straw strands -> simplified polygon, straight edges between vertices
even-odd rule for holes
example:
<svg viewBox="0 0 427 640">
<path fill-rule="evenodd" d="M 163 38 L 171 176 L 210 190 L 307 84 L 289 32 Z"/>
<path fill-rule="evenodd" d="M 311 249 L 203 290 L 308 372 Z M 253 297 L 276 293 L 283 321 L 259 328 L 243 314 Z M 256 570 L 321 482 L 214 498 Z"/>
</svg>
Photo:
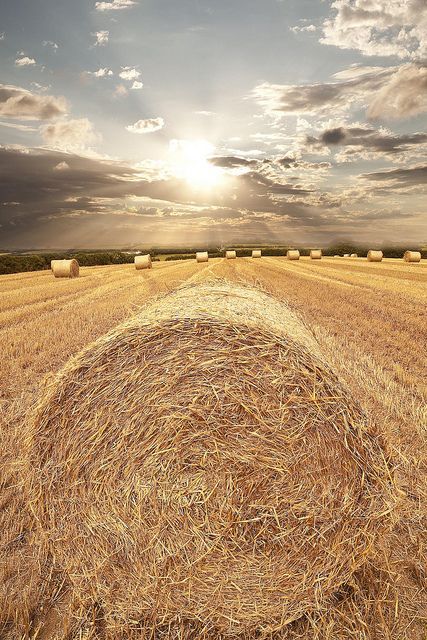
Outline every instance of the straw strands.
<svg viewBox="0 0 427 640">
<path fill-rule="evenodd" d="M 310 258 L 313 259 L 321 259 L 322 257 L 322 250 L 318 249 L 316 250 L 311 250 L 310 253 Z"/>
<path fill-rule="evenodd" d="M 260 250 L 252 250 L 252 258 L 261 258 L 262 256 L 262 251 Z"/>
<path fill-rule="evenodd" d="M 232 250 L 227 250 L 225 255 L 226 259 L 236 259 L 236 251 Z"/>
<path fill-rule="evenodd" d="M 383 252 L 379 250 L 369 250 L 367 256 L 367 260 L 370 262 L 381 262 L 383 258 Z"/>
<path fill-rule="evenodd" d="M 148 253 L 147 255 L 143 255 L 135 256 L 134 263 L 135 263 L 135 267 L 137 270 L 150 269 L 152 268 L 152 262 L 151 257 Z"/>
<path fill-rule="evenodd" d="M 300 254 L 299 250 L 288 250 L 287 253 L 287 258 L 290 260 L 299 260 L 300 258 Z"/>
<path fill-rule="evenodd" d="M 27 445 L 31 462 L 29 496 L 39 529 L 37 536 L 44 554 L 55 562 L 51 572 L 64 582 L 77 630 L 85 620 L 96 618 L 111 640 L 137 628 L 140 638 L 265 637 L 304 615 L 325 610 L 337 591 L 364 562 L 387 526 L 392 499 L 387 453 L 373 427 L 328 366 L 312 336 L 286 305 L 255 289 L 220 283 L 187 286 L 156 300 L 135 317 L 82 351 L 50 384 L 45 395 L 29 419 Z"/>
<path fill-rule="evenodd" d="M 196 255 L 196 261 L 199 263 L 208 262 L 209 259 L 208 252 L 197 252 Z"/>
<path fill-rule="evenodd" d="M 79 276 L 79 262 L 75 259 L 61 259 L 57 260 L 51 260 L 51 268 L 53 275 L 57 278 L 75 278 Z"/>
<path fill-rule="evenodd" d="M 406 251 L 404 254 L 403 258 L 405 262 L 408 262 L 417 263 L 421 261 L 421 252 L 415 251 Z"/>
</svg>

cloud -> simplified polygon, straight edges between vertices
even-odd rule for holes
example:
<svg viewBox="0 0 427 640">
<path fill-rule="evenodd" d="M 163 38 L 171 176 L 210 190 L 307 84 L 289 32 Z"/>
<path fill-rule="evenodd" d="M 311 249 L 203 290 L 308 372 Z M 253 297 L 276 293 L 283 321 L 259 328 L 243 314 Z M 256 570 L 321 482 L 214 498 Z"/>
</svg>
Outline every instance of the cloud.
<svg viewBox="0 0 427 640">
<path fill-rule="evenodd" d="M 364 67 L 357 65 L 336 74 L 333 82 L 302 85 L 282 85 L 266 83 L 256 86 L 252 94 L 268 113 L 303 114 L 318 116 L 330 116 L 331 110 L 342 115 L 352 108 L 367 107 L 368 116 L 372 118 L 404 118 L 427 111 L 427 65 L 422 63 L 411 63 L 398 67 Z"/>
<path fill-rule="evenodd" d="M 143 88 L 143 83 L 139 81 L 135 80 L 132 85 L 131 88 L 133 90 L 139 90 Z"/>
<path fill-rule="evenodd" d="M 111 69 L 107 68 L 99 68 L 98 70 L 93 72 L 89 71 L 85 72 L 86 74 L 87 75 L 92 76 L 98 78 L 110 77 L 114 75 L 113 71 Z"/>
<path fill-rule="evenodd" d="M 141 74 L 136 68 L 132 67 L 122 67 L 122 71 L 119 73 L 119 77 L 125 80 L 130 80 L 128 81 L 137 80 L 141 75 Z"/>
<path fill-rule="evenodd" d="M 113 0 L 110 2 L 105 2 L 103 1 L 95 3 L 95 9 L 102 12 L 107 11 L 111 11 L 124 10 L 132 7 L 138 4 L 138 2 L 131 0 Z"/>
<path fill-rule="evenodd" d="M 96 40 L 94 46 L 104 46 L 108 43 L 109 39 L 109 31 L 107 30 L 102 30 L 91 34 L 96 38 Z"/>
<path fill-rule="evenodd" d="M 120 84 L 116 86 L 113 96 L 117 98 L 123 97 L 127 95 L 128 95 L 129 92 L 126 86 L 122 84 Z"/>
<path fill-rule="evenodd" d="M 372 181 L 387 182 L 389 187 L 397 187 L 397 188 L 415 185 L 427 185 L 427 165 L 421 165 L 413 167 L 374 172 L 363 174 L 359 177 Z"/>
<path fill-rule="evenodd" d="M 336 46 L 342 49 L 355 49 L 367 56 L 396 56 L 403 59 L 424 59 L 427 55 L 427 5 L 425 0 L 336 0 L 330 5 L 334 12 L 333 16 L 323 22 L 323 36 L 320 41 L 324 44 Z"/>
<path fill-rule="evenodd" d="M 0 32 L 0 41 L 4 40 L 6 35 L 4 31 L 2 32 Z"/>
<path fill-rule="evenodd" d="M 53 168 L 54 171 L 65 171 L 70 169 L 70 165 L 67 162 L 63 161 L 61 162 L 60 162 L 56 165 Z"/>
<path fill-rule="evenodd" d="M 311 24 L 307 25 L 300 26 L 298 25 L 289 28 L 293 33 L 308 32 L 314 32 L 318 29 L 315 25 Z"/>
<path fill-rule="evenodd" d="M 67 105 L 65 98 L 46 95 L 38 95 L 18 86 L 0 84 L 0 116 L 23 120 L 49 120 L 67 113 Z"/>
<path fill-rule="evenodd" d="M 26 55 L 22 53 L 19 53 L 17 58 L 15 60 L 15 66 L 20 67 L 32 66 L 36 65 L 36 60 L 33 58 L 31 58 Z"/>
<path fill-rule="evenodd" d="M 51 124 L 43 125 L 40 128 L 40 132 L 44 140 L 50 147 L 55 149 L 79 151 L 84 149 L 91 144 L 97 141 L 98 136 L 95 133 L 92 123 L 86 118 L 76 119 L 61 120 Z"/>
<path fill-rule="evenodd" d="M 258 165 L 258 160 L 252 160 L 235 156 L 217 156 L 209 159 L 210 163 L 221 168 L 230 169 L 238 167 L 253 167 Z"/>
<path fill-rule="evenodd" d="M 313 151 L 327 147 L 331 148 L 338 147 L 346 149 L 336 160 L 347 161 L 362 158 L 364 159 L 398 155 L 404 158 L 409 154 L 425 152 L 427 141 L 427 133 L 401 134 L 395 134 L 386 130 L 378 130 L 364 126 L 346 127 L 342 126 L 324 130 L 319 137 L 307 136 L 306 141 L 307 149 Z"/>
<path fill-rule="evenodd" d="M 53 49 L 55 51 L 57 51 L 59 48 L 58 44 L 52 41 L 43 41 L 43 43 L 42 43 L 44 47 L 49 47 Z"/>
<path fill-rule="evenodd" d="M 127 126 L 126 130 L 132 133 L 142 134 L 151 133 L 159 130 L 163 128 L 165 124 L 163 118 L 159 117 L 158 118 L 146 119 L 142 119 L 136 122 L 132 125 Z"/>
</svg>

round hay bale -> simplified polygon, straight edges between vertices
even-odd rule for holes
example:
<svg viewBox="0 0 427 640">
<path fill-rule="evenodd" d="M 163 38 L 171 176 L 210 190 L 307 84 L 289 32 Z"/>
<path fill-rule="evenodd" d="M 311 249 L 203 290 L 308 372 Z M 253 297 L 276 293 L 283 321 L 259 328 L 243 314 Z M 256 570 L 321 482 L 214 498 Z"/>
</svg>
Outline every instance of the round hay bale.
<svg viewBox="0 0 427 640">
<path fill-rule="evenodd" d="M 350 254 L 347 253 L 346 255 L 345 253 L 343 257 L 347 258 L 350 257 Z"/>
<path fill-rule="evenodd" d="M 74 278 L 79 277 L 79 262 L 75 259 L 61 259 L 57 260 L 51 260 L 51 268 L 53 275 L 57 278 Z"/>
<path fill-rule="evenodd" d="M 335 259 L 336 258 L 342 257 L 339 255 L 334 255 Z"/>
<path fill-rule="evenodd" d="M 405 262 L 408 262 L 417 263 L 421 261 L 421 252 L 415 251 L 405 251 L 403 258 Z"/>
<path fill-rule="evenodd" d="M 92 344 L 71 361 L 53 381 L 28 422 L 31 505 L 40 528 L 39 535 L 80 612 L 102 601 L 102 624 L 117 638 L 136 621 L 143 637 L 156 637 L 158 628 L 176 629 L 198 624 L 213 637 L 249 635 L 264 637 L 306 613 L 326 606 L 338 588 L 364 563 L 378 536 L 383 535 L 391 503 L 387 457 L 376 431 L 324 360 L 316 342 L 288 307 L 258 290 L 221 283 L 185 287 L 156 300 L 135 317 Z"/>
<path fill-rule="evenodd" d="M 349 256 L 352 258 L 357 258 L 358 256 L 358 254 L 357 253 L 353 253 Z"/>
<path fill-rule="evenodd" d="M 321 259 L 322 257 L 322 250 L 318 249 L 316 250 L 311 250 L 310 253 L 310 258 L 313 259 Z"/>
<path fill-rule="evenodd" d="M 199 263 L 208 262 L 209 259 L 208 252 L 197 252 L 196 255 L 196 261 Z"/>
<path fill-rule="evenodd" d="M 300 254 L 299 250 L 288 250 L 287 253 L 287 258 L 290 260 L 299 260 L 300 258 Z"/>
<path fill-rule="evenodd" d="M 143 255 L 135 256 L 134 263 L 135 263 L 135 267 L 137 270 L 150 269 L 152 268 L 152 263 L 151 256 L 152 255 L 148 254 L 147 255 Z"/>
<path fill-rule="evenodd" d="M 260 250 L 252 250 L 252 258 L 261 258 L 262 256 L 262 251 Z"/>
<path fill-rule="evenodd" d="M 383 252 L 379 250 L 369 250 L 367 256 L 367 260 L 370 262 L 381 262 L 383 258 Z"/>
<path fill-rule="evenodd" d="M 228 250 L 225 255 L 226 259 L 236 259 L 236 251 L 232 250 Z"/>
</svg>

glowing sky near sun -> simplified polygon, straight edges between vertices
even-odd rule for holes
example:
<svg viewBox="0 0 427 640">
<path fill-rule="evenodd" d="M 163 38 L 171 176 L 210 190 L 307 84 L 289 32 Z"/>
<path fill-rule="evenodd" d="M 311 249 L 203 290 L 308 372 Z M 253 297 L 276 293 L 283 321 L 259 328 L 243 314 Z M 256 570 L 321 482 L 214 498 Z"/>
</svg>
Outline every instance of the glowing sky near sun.
<svg viewBox="0 0 427 640">
<path fill-rule="evenodd" d="M 183 244 L 237 242 L 293 242 L 323 244 L 343 237 L 360 241 L 427 243 L 426 194 L 427 172 L 427 5 L 424 0 L 262 0 L 115 0 L 100 2 L 93 0 L 17 0 L 1 7 L 0 45 L 0 248 L 125 246 L 144 244 Z"/>
</svg>

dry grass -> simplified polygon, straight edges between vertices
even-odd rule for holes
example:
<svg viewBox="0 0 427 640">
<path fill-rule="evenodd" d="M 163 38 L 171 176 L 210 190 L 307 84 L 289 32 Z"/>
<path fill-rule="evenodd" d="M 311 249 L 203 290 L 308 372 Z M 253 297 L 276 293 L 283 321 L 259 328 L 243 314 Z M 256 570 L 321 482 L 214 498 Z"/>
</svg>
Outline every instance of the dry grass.
<svg viewBox="0 0 427 640">
<path fill-rule="evenodd" d="M 427 614 L 426 537 L 426 409 L 425 356 L 427 341 L 425 326 L 425 301 L 426 265 L 387 260 L 375 265 L 357 260 L 339 262 L 325 258 L 315 264 L 304 258 L 296 264 L 280 258 L 266 258 L 259 264 L 245 258 L 234 261 L 213 260 L 207 265 L 187 263 L 156 265 L 153 271 L 136 274 L 133 266 L 82 269 L 82 278 L 74 281 L 56 280 L 46 273 L 1 277 L 0 291 L 7 292 L 7 309 L 0 335 L 5 375 L 1 377 L 2 407 L 0 434 L 1 494 L 0 522 L 0 620 L 14 620 L 18 612 L 28 611 L 20 620 L 21 630 L 12 621 L 0 634 L 8 640 L 31 638 L 50 640 L 86 638 L 219 638 L 231 630 L 215 633 L 201 621 L 175 620 L 157 626 L 156 635 L 141 630 L 137 622 L 122 636 L 111 631 L 111 620 L 106 624 L 102 598 L 91 605 L 90 612 L 78 609 L 78 599 L 68 598 L 62 573 L 53 571 L 52 556 L 42 558 L 34 553 L 34 525 L 28 506 L 38 503 L 34 494 L 30 503 L 17 487 L 22 463 L 22 416 L 43 388 L 41 378 L 61 365 L 72 354 L 135 311 L 135 305 L 190 278 L 197 282 L 213 276 L 252 283 L 288 302 L 292 309 L 303 315 L 335 372 L 361 407 L 377 425 L 381 436 L 388 442 L 394 463 L 394 477 L 400 496 L 394 527 L 370 550 L 369 557 L 330 598 L 328 607 L 315 609 L 273 635 L 266 629 L 256 637 L 364 640 L 425 640 Z M 114 591 L 114 585 L 106 584 L 105 589 Z M 51 322 L 53 312 L 59 322 Z M 196 367 L 199 377 L 206 375 Z M 77 582 L 85 577 L 74 575 Z"/>
</svg>

